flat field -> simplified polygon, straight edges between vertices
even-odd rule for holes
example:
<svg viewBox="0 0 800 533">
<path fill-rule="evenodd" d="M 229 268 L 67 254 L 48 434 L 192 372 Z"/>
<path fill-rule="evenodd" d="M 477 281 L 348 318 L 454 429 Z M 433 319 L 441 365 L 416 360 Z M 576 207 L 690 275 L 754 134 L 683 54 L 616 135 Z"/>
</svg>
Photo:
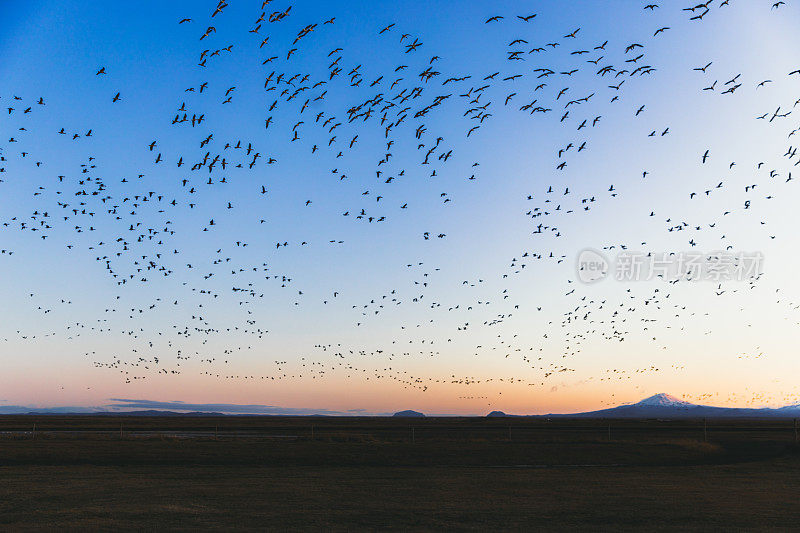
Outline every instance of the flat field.
<svg viewBox="0 0 800 533">
<path fill-rule="evenodd" d="M 800 525 L 800 454 L 791 420 L 709 420 L 706 428 L 702 420 L 607 420 L 496 418 L 392 419 L 388 418 L 17 416 L 0 418 L 0 529 L 41 530 L 58 527 L 100 529 L 257 529 L 264 530 L 343 529 L 463 530 L 600 529 L 695 530 L 743 528 L 795 529 Z"/>
</svg>

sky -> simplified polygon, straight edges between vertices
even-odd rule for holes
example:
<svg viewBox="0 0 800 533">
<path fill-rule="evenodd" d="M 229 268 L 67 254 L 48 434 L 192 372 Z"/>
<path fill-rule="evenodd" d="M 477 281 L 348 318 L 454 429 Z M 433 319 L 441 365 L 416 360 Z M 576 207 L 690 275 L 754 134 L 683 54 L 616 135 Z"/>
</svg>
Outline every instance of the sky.
<svg viewBox="0 0 800 533">
<path fill-rule="evenodd" d="M 726 406 L 776 406 L 800 402 L 797 374 L 798 300 L 794 163 L 800 86 L 796 2 L 712 1 L 702 19 L 679 2 L 590 1 L 560 2 L 270 2 L 230 1 L 216 15 L 217 1 L 115 3 L 71 0 L 0 2 L 0 156 L 0 295 L 0 405 L 120 408 L 120 399 L 160 403 L 265 405 L 294 412 L 383 413 L 411 408 L 431 414 L 544 413 L 600 409 L 663 392 L 691 401 Z M 582 282 L 575 264 L 582 250 L 597 250 L 611 263 L 620 251 L 659 254 L 761 254 L 759 274 L 738 280 L 649 280 Z"/>
</svg>

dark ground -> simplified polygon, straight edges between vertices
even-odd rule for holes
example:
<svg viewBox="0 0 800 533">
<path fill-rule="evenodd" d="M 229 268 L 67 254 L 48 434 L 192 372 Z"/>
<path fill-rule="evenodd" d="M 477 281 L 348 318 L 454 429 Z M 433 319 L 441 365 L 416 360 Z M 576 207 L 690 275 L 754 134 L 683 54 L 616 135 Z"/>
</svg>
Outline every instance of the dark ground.
<svg viewBox="0 0 800 533">
<path fill-rule="evenodd" d="M 609 421 L 457 418 L 420 420 L 262 417 L 168 418 L 16 416 L 0 418 L 0 529 L 197 529 L 470 529 L 474 530 L 589 529 L 703 530 L 714 529 L 797 529 L 800 525 L 800 457 L 791 420 L 747 421 L 709 421 L 706 443 L 702 421 L 612 421 L 609 440 Z"/>
</svg>

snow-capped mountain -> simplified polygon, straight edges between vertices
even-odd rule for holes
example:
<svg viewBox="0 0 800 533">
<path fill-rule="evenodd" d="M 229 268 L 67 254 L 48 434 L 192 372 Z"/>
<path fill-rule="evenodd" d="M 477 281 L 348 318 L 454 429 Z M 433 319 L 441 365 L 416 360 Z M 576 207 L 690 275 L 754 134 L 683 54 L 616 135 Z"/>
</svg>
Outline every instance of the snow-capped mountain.
<svg viewBox="0 0 800 533">
<path fill-rule="evenodd" d="M 659 393 L 634 403 L 621 405 L 617 407 L 594 411 L 577 413 L 548 414 L 543 416 L 554 417 L 603 418 L 750 418 L 800 417 L 800 404 L 790 405 L 779 408 L 738 408 L 720 407 L 694 404 L 665 393 Z"/>
<path fill-rule="evenodd" d="M 665 393 L 659 393 L 642 400 L 632 405 L 644 407 L 698 407 L 698 406 Z"/>
</svg>

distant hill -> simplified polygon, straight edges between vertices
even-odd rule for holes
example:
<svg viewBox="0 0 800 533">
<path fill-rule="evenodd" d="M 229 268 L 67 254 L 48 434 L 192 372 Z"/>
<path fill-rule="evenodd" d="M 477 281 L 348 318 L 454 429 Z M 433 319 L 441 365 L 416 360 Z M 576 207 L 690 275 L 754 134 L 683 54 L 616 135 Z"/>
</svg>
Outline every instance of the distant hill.
<svg viewBox="0 0 800 533">
<path fill-rule="evenodd" d="M 91 415 L 99 412 L 97 408 L 77 407 L 68 406 L 60 407 L 38 408 L 27 406 L 5 405 L 0 405 L 0 415 L 18 415 L 41 414 L 64 415 Z"/>
<path fill-rule="evenodd" d="M 111 416 L 166 417 L 216 417 L 225 416 L 225 413 L 215 412 L 180 412 L 156 410 L 142 410 L 138 411 L 111 412 L 107 411 L 94 413 L 95 415 L 102 416 L 106 415 Z"/>
<path fill-rule="evenodd" d="M 424 418 L 425 416 L 423 413 L 411 410 L 405 410 L 394 413 L 393 417 L 398 417 L 419 418 Z"/>
<path fill-rule="evenodd" d="M 95 409 L 75 407 L 35 408 L 20 406 L 0 406 L 0 415 L 41 415 L 64 416 L 119 416 L 142 417 L 212 417 L 225 416 L 225 413 L 213 412 L 178 412 L 162 410 L 118 411 L 100 411 Z"/>
<path fill-rule="evenodd" d="M 800 405 L 796 405 L 779 408 L 731 408 L 700 405 L 684 401 L 664 393 L 659 393 L 633 404 L 629 404 L 607 409 L 587 412 L 567 414 L 551 414 L 546 416 L 603 418 L 728 418 L 800 417 Z"/>
<path fill-rule="evenodd" d="M 545 415 L 517 415 L 507 414 L 501 411 L 492 411 L 486 417 L 520 417 L 601 418 L 750 418 L 800 418 L 800 403 L 779 408 L 734 408 L 718 407 L 694 404 L 677 398 L 665 393 L 659 393 L 632 404 L 627 404 L 612 408 L 587 412 L 569 413 L 553 413 Z"/>
</svg>

